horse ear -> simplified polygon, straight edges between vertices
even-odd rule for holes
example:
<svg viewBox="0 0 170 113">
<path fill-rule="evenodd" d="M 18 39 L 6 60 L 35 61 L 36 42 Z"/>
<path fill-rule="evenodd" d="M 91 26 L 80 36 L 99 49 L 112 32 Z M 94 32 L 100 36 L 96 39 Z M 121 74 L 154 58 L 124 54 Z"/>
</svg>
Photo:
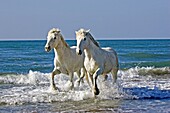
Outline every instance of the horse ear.
<svg viewBox="0 0 170 113">
<path fill-rule="evenodd" d="M 57 33 L 60 33 L 62 31 L 60 29 L 56 29 Z"/>
<path fill-rule="evenodd" d="M 90 29 L 89 29 L 85 31 L 88 32 L 86 33 L 90 32 Z"/>
</svg>

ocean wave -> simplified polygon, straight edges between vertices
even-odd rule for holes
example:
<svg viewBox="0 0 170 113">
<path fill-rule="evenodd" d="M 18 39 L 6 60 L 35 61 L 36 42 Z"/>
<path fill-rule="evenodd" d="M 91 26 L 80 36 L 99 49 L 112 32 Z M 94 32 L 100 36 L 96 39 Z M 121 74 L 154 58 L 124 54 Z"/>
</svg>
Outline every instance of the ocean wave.
<svg viewBox="0 0 170 113">
<path fill-rule="evenodd" d="M 164 56 L 164 54 L 156 54 L 142 53 L 130 53 L 122 55 L 123 56 L 129 57 L 142 58 L 150 58 L 157 57 Z"/>
<path fill-rule="evenodd" d="M 28 74 L 3 73 L 0 74 L 0 104 L 5 104 L 10 105 L 32 103 L 46 103 L 60 101 L 77 101 L 89 99 L 94 98 L 90 87 L 86 81 L 80 84 L 80 87 L 75 86 L 74 90 L 69 90 L 68 82 L 69 80 L 69 76 L 64 74 L 60 74 L 55 76 L 55 83 L 59 90 L 58 91 L 54 91 L 50 89 L 50 73 L 43 73 L 35 71 L 30 70 Z M 160 68 L 148 67 L 144 67 L 140 68 L 136 67 L 124 70 L 119 70 L 117 84 L 112 84 L 112 78 L 110 74 L 108 74 L 108 80 L 104 82 L 103 80 L 103 76 L 98 76 L 98 85 L 101 92 L 97 98 L 101 100 L 108 99 L 108 100 L 119 99 L 149 99 L 158 98 L 162 99 L 166 98 L 170 98 L 170 77 L 169 79 L 170 71 L 169 67 Z M 166 78 L 162 77 L 157 77 L 154 75 L 161 76 L 166 76 Z M 76 77 L 73 79 L 76 81 Z"/>
<path fill-rule="evenodd" d="M 140 61 L 126 62 L 121 62 L 120 65 L 121 68 L 127 68 L 128 69 L 132 67 L 151 67 L 160 68 L 164 67 L 162 68 L 166 67 L 170 67 L 170 61 L 169 60 L 167 61 L 156 61 L 158 62 L 152 61 L 142 61 L 138 62 Z"/>
<path fill-rule="evenodd" d="M 124 73 L 128 72 L 132 75 L 133 75 L 147 76 L 148 74 L 148 76 L 151 75 L 155 76 L 153 75 L 157 76 L 155 75 L 161 76 L 170 74 L 170 67 L 157 68 L 153 67 L 141 67 L 135 66 L 137 67 L 123 70 L 123 72 L 126 72 Z"/>
<path fill-rule="evenodd" d="M 43 82 L 47 82 L 49 78 L 49 73 L 43 73 L 35 71 L 36 72 L 34 72 L 30 70 L 28 74 L 23 74 L 7 73 L 1 73 L 0 76 L 0 81 L 1 85 L 3 83 L 18 84 L 35 84 L 33 85 L 37 84 L 41 84 Z"/>
</svg>

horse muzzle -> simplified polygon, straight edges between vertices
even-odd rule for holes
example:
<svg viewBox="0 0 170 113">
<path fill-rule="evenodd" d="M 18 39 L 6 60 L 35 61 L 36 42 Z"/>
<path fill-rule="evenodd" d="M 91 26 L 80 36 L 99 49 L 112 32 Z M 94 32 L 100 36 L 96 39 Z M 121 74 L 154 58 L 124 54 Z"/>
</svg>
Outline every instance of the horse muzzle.
<svg viewBox="0 0 170 113">
<path fill-rule="evenodd" d="M 48 46 L 46 48 L 45 46 L 45 51 L 48 52 L 52 49 L 50 48 L 52 47 Z"/>
<path fill-rule="evenodd" d="M 76 53 L 79 55 L 83 54 L 82 53 L 82 51 L 80 50 Z"/>
</svg>

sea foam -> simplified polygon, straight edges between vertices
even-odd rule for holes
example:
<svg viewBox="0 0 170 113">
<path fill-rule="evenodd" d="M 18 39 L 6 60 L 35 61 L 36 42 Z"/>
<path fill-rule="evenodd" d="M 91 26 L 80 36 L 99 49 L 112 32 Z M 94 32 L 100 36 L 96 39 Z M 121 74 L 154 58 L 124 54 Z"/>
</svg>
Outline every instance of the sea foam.
<svg viewBox="0 0 170 113">
<path fill-rule="evenodd" d="M 60 101 L 78 101 L 87 99 L 94 98 L 93 92 L 85 79 L 83 84 L 82 82 L 79 87 L 75 87 L 74 90 L 69 90 L 68 86 L 69 80 L 69 76 L 64 74 L 60 74 L 55 76 L 55 85 L 59 90 L 55 91 L 50 89 L 50 81 L 51 73 L 43 73 L 35 71 L 30 70 L 28 74 L 7 74 L 0 77 L 0 104 L 16 104 L 35 103 L 39 102 L 46 103 Z M 103 82 L 103 76 L 99 76 L 97 82 L 98 86 L 100 90 L 100 94 L 96 97 L 101 100 L 106 99 L 112 100 L 115 99 L 131 99 L 136 98 L 134 99 L 155 98 L 170 98 L 170 78 L 168 77 L 170 70 L 168 67 L 163 68 L 145 67 L 141 68 L 137 67 L 124 70 L 119 70 L 118 75 L 118 79 L 116 84 L 113 84 L 111 74 L 108 74 L 108 80 Z M 166 76 L 165 78 L 163 77 L 160 78 L 156 76 Z M 76 75 L 73 81 L 76 81 Z M 154 73 L 158 71 L 159 74 Z"/>
</svg>

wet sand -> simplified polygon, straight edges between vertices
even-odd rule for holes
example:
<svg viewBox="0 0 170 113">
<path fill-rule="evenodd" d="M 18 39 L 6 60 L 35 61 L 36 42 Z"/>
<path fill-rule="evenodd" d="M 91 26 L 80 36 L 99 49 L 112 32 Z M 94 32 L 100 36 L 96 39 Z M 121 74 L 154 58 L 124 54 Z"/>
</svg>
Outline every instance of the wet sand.
<svg viewBox="0 0 170 113">
<path fill-rule="evenodd" d="M 41 103 L 33 104 L 19 105 L 9 106 L 4 105 L 0 106 L 0 112 L 3 113 L 12 113 L 10 112 L 17 113 L 41 113 L 52 113 L 61 112 L 65 113 L 70 112 L 85 112 L 92 113 L 96 112 L 103 113 L 144 113 L 152 113 L 150 112 L 159 113 L 169 113 L 170 111 L 170 99 L 164 99 L 160 100 L 150 99 L 130 100 L 122 100 L 118 99 L 112 100 L 106 100 L 88 99 L 90 100 L 74 101 L 61 102 L 47 103 Z"/>
</svg>

